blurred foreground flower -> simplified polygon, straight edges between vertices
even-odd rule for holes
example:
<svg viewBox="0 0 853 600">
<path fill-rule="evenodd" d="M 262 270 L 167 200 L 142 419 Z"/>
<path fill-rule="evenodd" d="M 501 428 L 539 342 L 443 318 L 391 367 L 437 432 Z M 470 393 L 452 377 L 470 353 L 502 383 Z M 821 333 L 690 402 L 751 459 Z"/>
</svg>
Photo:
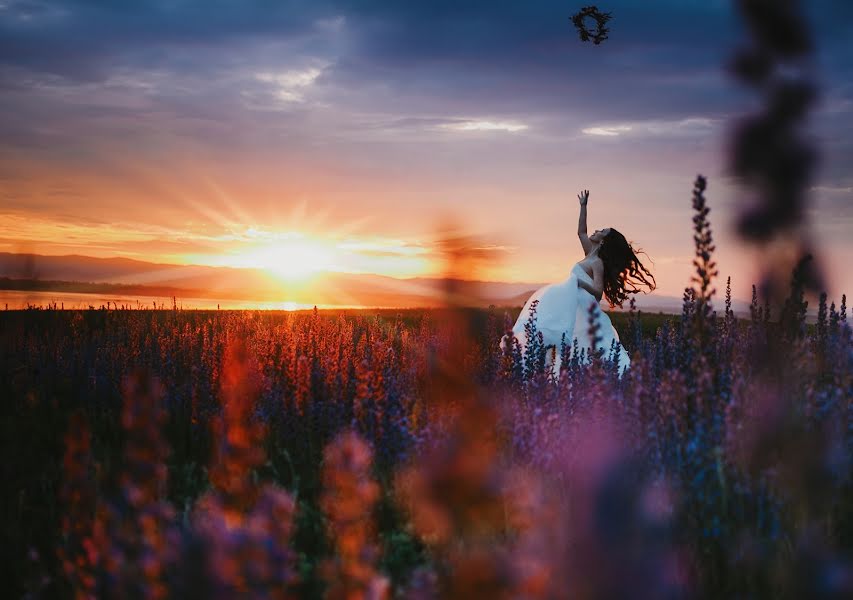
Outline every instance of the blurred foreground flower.
<svg viewBox="0 0 853 600">
<path fill-rule="evenodd" d="M 119 479 L 120 490 L 116 500 L 99 506 L 94 529 L 94 543 L 99 555 L 98 597 L 110 597 L 156 599 L 168 597 L 168 578 L 177 561 L 180 546 L 173 507 L 164 499 L 167 474 L 165 462 L 170 450 L 160 434 L 167 416 L 162 406 L 164 391 L 158 379 L 140 371 L 125 378 L 122 386 L 124 401 L 122 424 L 125 434 L 124 464 Z"/>
<path fill-rule="evenodd" d="M 79 413 L 72 416 L 65 439 L 65 453 L 63 461 L 64 480 L 60 494 L 60 500 L 65 510 L 62 517 L 63 540 L 58 552 L 63 572 L 78 600 L 95 597 L 95 569 L 98 558 L 98 552 L 92 537 L 97 496 L 97 492 L 94 477 L 94 466 L 91 451 L 91 431 L 85 419 Z"/>
<path fill-rule="evenodd" d="M 228 598 L 236 596 L 266 598 L 296 598 L 294 587 L 298 580 L 295 568 L 295 556 L 289 545 L 292 533 L 295 504 L 289 493 L 271 484 L 258 485 L 254 471 L 266 460 L 262 446 L 265 429 L 253 413 L 259 388 L 259 370 L 243 342 L 232 340 L 226 351 L 221 382 L 222 415 L 214 421 L 214 463 L 209 472 L 213 489 L 198 500 L 193 515 L 194 530 L 202 542 L 202 554 L 207 564 L 206 577 L 214 584 L 210 594 L 216 598 Z"/>
<path fill-rule="evenodd" d="M 371 479 L 372 452 L 365 442 L 354 432 L 347 432 L 338 436 L 324 451 L 323 482 L 323 492 L 320 501 L 321 508 L 328 518 L 328 527 L 336 552 L 335 556 L 326 560 L 322 567 L 323 575 L 328 585 L 325 597 L 335 600 L 379 600 L 389 597 L 389 580 L 377 573 L 375 566 L 378 556 L 378 548 L 376 544 L 373 510 L 380 493 L 379 485 Z"/>
<path fill-rule="evenodd" d="M 766 101 L 762 112 L 740 119 L 732 134 L 728 169 L 752 191 L 752 203 L 740 214 L 739 231 L 744 239 L 760 243 L 766 249 L 762 254 L 764 275 L 763 292 L 778 303 L 785 291 L 785 280 L 802 257 L 812 252 L 810 238 L 805 218 L 809 192 L 818 162 L 818 153 L 812 141 L 802 131 L 809 111 L 816 103 L 818 91 L 809 71 L 814 48 L 813 37 L 808 27 L 803 3 L 798 0 L 737 0 L 736 4 L 750 37 L 748 45 L 736 54 L 730 66 L 731 73 L 743 84 L 753 89 Z M 820 291 L 822 284 L 818 264 L 810 263 L 805 286 L 812 291 Z"/>
</svg>

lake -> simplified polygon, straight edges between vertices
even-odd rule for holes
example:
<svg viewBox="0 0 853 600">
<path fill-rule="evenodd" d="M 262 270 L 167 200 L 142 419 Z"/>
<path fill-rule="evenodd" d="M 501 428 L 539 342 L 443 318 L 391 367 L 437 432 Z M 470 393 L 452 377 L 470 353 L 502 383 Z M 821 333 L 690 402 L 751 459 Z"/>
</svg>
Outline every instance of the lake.
<svg viewBox="0 0 853 600">
<path fill-rule="evenodd" d="M 25 309 L 31 307 L 64 309 L 68 310 L 107 307 L 109 302 L 110 308 L 121 307 L 136 309 L 173 308 L 173 297 L 142 296 L 61 292 L 0 290 L 0 309 L 15 310 Z M 225 310 L 283 310 L 288 311 L 312 309 L 315 305 L 284 301 L 276 302 L 224 299 L 194 298 L 176 298 L 177 308 L 209 310 L 219 308 Z M 321 309 L 352 309 L 361 307 L 349 306 L 317 305 Z"/>
</svg>

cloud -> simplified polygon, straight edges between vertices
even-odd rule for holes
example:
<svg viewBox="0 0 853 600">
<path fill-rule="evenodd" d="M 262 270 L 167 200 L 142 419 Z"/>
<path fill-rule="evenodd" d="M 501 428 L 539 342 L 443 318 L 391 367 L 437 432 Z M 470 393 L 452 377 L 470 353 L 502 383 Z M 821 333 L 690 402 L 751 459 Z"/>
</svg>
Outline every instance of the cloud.
<svg viewBox="0 0 853 600">
<path fill-rule="evenodd" d="M 853 216 L 853 186 L 841 184 L 829 185 L 825 184 L 812 187 L 809 191 L 815 194 L 810 209 L 812 222 L 823 223 L 824 227 L 837 229 L 838 225 L 843 222 L 848 227 Z M 849 228 L 846 232 L 849 238 Z"/>
<path fill-rule="evenodd" d="M 31 26 L 43 21 L 63 18 L 68 14 L 65 7 L 38 0 L 0 0 L 0 17 L 19 24 Z"/>
<path fill-rule="evenodd" d="M 513 133 L 527 130 L 528 126 L 522 123 L 510 121 L 476 120 L 462 120 L 464 121 L 445 123 L 438 126 L 442 129 L 464 132 L 480 131 L 493 132 L 506 132 Z"/>
<path fill-rule="evenodd" d="M 631 131 L 633 126 L 627 125 L 617 125 L 613 126 L 584 128 L 581 132 L 587 135 L 609 137 L 618 136 L 622 133 Z"/>
<path fill-rule="evenodd" d="M 313 85 L 323 72 L 322 68 L 311 67 L 306 69 L 298 70 L 290 70 L 278 73 L 264 72 L 256 74 L 255 77 L 258 81 L 274 85 L 276 89 L 274 94 L 277 99 L 286 102 L 292 102 L 301 103 L 305 101 L 304 92 Z"/>
<path fill-rule="evenodd" d="M 721 123 L 721 119 L 692 117 L 690 118 L 669 121 L 665 120 L 654 120 L 634 122 L 621 124 L 605 125 L 583 128 L 582 133 L 589 136 L 614 137 L 629 134 L 637 136 L 661 136 L 706 135 Z"/>
<path fill-rule="evenodd" d="M 334 17 L 324 18 L 316 20 L 314 24 L 318 29 L 338 33 L 342 31 L 346 24 L 346 17 L 342 15 L 339 15 Z"/>
<path fill-rule="evenodd" d="M 815 186 L 809 190 L 815 192 L 820 192 L 832 194 L 846 194 L 853 193 L 853 187 L 849 186 L 845 187 L 831 186 Z"/>
<path fill-rule="evenodd" d="M 570 9 L 560 0 L 544 0 L 532 6 L 508 0 L 402 2 L 383 0 L 355 3 L 338 0 L 245 0 L 241 2 L 149 0 L 143 3 L 93 3 L 82 0 L 67 0 L 49 3 L 33 0 L 5 1 L 11 8 L 0 13 L 0 65 L 54 74 L 72 80 L 104 81 L 118 70 L 169 70 L 178 80 L 185 75 L 208 81 L 229 79 L 239 72 L 274 74 L 282 72 L 281 63 L 321 57 L 330 63 L 322 78 L 355 113 L 395 106 L 423 113 L 470 114 L 476 110 L 494 114 L 521 114 L 526 111 L 555 114 L 580 113 L 602 122 L 709 114 L 732 108 L 732 98 L 719 65 L 735 39 L 730 2 L 666 0 L 638 4 L 632 0 L 612 0 L 608 8 L 615 13 L 610 41 L 597 48 L 579 43 L 570 22 Z M 10 16 L 44 6 L 59 7 L 65 17 L 23 26 Z M 288 105 L 304 102 L 305 88 L 287 84 L 278 91 L 278 101 Z M 256 108 L 258 92 L 247 90 L 251 102 L 237 101 L 238 106 Z M 205 96 L 210 104 L 230 101 L 216 92 Z M 20 78 L 18 74 L 0 75 L 3 85 Z M 594 96 L 583 82 L 596 79 Z"/>
</svg>

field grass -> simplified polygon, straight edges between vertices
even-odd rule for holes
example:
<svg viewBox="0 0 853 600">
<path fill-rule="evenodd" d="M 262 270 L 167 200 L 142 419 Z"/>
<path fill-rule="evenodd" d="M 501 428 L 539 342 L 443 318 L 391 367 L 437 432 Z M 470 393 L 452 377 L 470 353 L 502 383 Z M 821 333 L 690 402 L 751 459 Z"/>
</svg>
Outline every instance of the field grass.
<svg viewBox="0 0 853 600">
<path fill-rule="evenodd" d="M 847 322 L 834 310 L 812 329 L 756 318 L 706 317 L 689 301 L 682 316 L 617 313 L 611 317 L 634 361 L 631 371 L 620 379 L 605 357 L 568 360 L 558 380 L 549 383 L 541 347 L 501 354 L 497 344 L 519 309 L 457 309 L 286 313 L 164 310 L 12 311 L 0 313 L 0 371 L 6 390 L 2 419 L 4 451 L 3 574 L 13 593 L 70 594 L 72 589 L 104 595 L 163 597 L 205 588 L 212 597 L 235 594 L 314 597 L 380 590 L 454 598 L 473 585 L 531 597 L 609 589 L 626 592 L 641 579 L 655 595 L 766 595 L 796 584 L 811 589 L 819 580 L 800 566 L 817 535 L 824 569 L 851 550 L 851 344 Z"/>
</svg>

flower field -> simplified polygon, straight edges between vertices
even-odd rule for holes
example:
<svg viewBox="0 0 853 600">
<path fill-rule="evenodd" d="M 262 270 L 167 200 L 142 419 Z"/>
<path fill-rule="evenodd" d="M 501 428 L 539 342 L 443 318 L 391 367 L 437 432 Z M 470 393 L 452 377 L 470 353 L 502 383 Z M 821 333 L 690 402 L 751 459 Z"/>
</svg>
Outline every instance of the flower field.
<svg viewBox="0 0 853 600">
<path fill-rule="evenodd" d="M 562 373 L 545 372 L 547 350 L 533 336 L 526 349 L 498 346 L 514 315 L 497 309 L 285 313 L 152 310 L 8 311 L 0 314 L 4 464 L 4 579 L 16 594 L 141 598 L 193 597 L 468 598 L 835 596 L 851 591 L 853 411 L 853 344 L 844 301 L 828 306 L 822 297 L 816 324 L 805 324 L 805 301 L 796 279 L 780 315 L 754 301 L 751 319 L 737 319 L 727 306 L 711 311 L 709 285 L 686 290 L 682 316 L 665 317 L 628 312 L 612 315 L 634 362 L 621 379 L 606 355 L 580 356 L 565 345 Z"/>
</svg>

